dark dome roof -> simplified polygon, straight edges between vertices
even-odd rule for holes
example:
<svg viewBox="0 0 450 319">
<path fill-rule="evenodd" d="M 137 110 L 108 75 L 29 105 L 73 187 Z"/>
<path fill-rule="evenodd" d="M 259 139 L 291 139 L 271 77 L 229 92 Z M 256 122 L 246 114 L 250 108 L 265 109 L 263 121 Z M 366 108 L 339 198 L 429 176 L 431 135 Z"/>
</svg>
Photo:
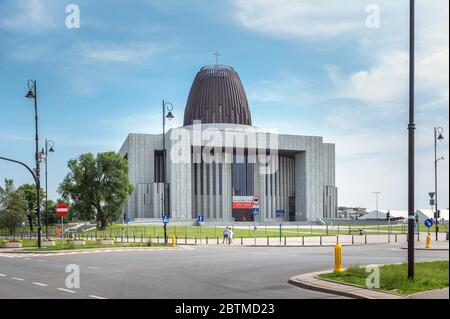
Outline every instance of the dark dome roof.
<svg viewBox="0 0 450 319">
<path fill-rule="evenodd" d="M 229 123 L 251 125 L 251 116 L 245 91 L 238 75 L 232 67 L 222 65 L 204 66 L 197 74 L 192 85 L 185 110 L 184 119 L 184 125 L 192 125 L 194 120 L 199 120 L 203 123 Z"/>
</svg>

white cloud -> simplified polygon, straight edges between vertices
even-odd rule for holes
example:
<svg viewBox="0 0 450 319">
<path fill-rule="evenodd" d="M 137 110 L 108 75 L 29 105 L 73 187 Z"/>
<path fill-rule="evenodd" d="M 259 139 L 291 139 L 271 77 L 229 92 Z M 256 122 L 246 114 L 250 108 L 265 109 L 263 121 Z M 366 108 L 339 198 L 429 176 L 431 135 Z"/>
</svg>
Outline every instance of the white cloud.
<svg viewBox="0 0 450 319">
<path fill-rule="evenodd" d="M 351 98 L 383 107 L 387 107 L 393 110 L 397 107 L 403 107 L 405 99 L 408 95 L 409 61 L 409 56 L 407 52 L 401 51 L 395 51 L 382 54 L 378 59 L 377 63 L 368 69 L 355 72 L 348 75 L 340 75 L 336 68 L 327 68 L 331 80 L 335 83 L 337 90 L 336 97 L 341 98 Z M 444 49 L 437 51 L 431 51 L 418 54 L 416 61 L 416 94 L 421 100 L 419 107 L 435 106 L 437 105 L 444 106 L 448 104 L 449 92 L 449 49 Z"/>
<path fill-rule="evenodd" d="M 366 3 L 359 1 L 352 1 L 352 5 L 344 4 L 340 1 L 318 0 L 313 1 L 309 0 L 230 0 L 234 8 L 233 12 L 234 18 L 241 25 L 254 31 L 280 37 L 299 37 L 334 36 L 349 33 L 364 28 L 364 24 L 366 16 L 365 9 Z"/>
<path fill-rule="evenodd" d="M 54 28 L 56 24 L 51 13 L 51 6 L 48 1 L 38 0 L 20 0 L 15 2 L 15 6 L 10 11 L 11 15 L 6 17 L 2 17 L 0 21 L 0 27 L 6 29 L 13 31 L 40 32 Z"/>
</svg>

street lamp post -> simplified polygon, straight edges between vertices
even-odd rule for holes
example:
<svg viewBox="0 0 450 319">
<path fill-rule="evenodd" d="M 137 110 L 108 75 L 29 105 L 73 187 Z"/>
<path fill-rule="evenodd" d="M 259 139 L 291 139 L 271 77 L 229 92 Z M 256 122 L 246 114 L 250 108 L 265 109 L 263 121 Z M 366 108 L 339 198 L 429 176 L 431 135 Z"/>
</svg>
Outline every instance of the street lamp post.
<svg viewBox="0 0 450 319">
<path fill-rule="evenodd" d="M 439 229 L 438 222 L 438 194 L 437 187 L 438 189 L 437 182 L 437 169 L 438 169 L 437 165 L 439 160 L 443 160 L 444 158 L 443 157 L 437 158 L 437 143 L 438 141 L 442 141 L 444 139 L 443 132 L 443 128 L 441 127 L 435 127 L 434 130 L 434 167 L 435 173 L 434 171 L 435 179 L 435 210 L 434 214 L 435 220 L 436 241 L 438 241 L 438 233 Z"/>
<path fill-rule="evenodd" d="M 376 205 L 377 219 L 379 219 L 379 205 L 378 207 L 379 199 L 379 195 L 382 193 L 378 191 L 376 192 L 374 192 L 372 193 L 376 195 Z"/>
<path fill-rule="evenodd" d="M 54 152 L 54 142 L 51 140 L 45 139 L 45 147 L 41 152 L 41 154 L 45 163 L 45 230 L 47 240 L 49 238 L 48 227 L 48 154 Z"/>
<path fill-rule="evenodd" d="M 410 0 L 409 13 L 409 112 L 408 135 L 408 280 L 414 280 L 414 202 L 415 180 L 414 172 L 415 166 L 415 139 L 414 106 L 415 103 L 414 98 L 415 68 L 414 70 L 415 62 L 415 0 Z"/>
<path fill-rule="evenodd" d="M 37 84 L 36 80 L 28 80 L 28 87 L 29 89 L 25 97 L 34 100 L 35 120 L 35 161 L 36 165 L 35 169 L 36 183 L 37 212 L 38 234 L 38 248 L 41 248 L 41 234 L 42 230 L 41 225 L 41 219 L 40 196 L 40 161 L 39 146 L 38 123 L 37 100 Z"/>
<path fill-rule="evenodd" d="M 162 113 L 163 135 L 162 134 L 163 141 L 163 161 L 162 159 L 163 165 L 163 208 L 162 210 L 163 214 L 163 218 L 166 214 L 166 154 L 165 131 L 165 127 L 166 119 L 170 120 L 169 121 L 173 119 L 174 117 L 172 113 L 173 109 L 173 105 L 171 102 L 162 100 Z M 166 227 L 164 227 L 164 232 L 165 244 L 167 244 L 167 238 Z"/>
<path fill-rule="evenodd" d="M 372 193 L 376 195 L 376 208 L 377 224 L 377 233 L 378 235 L 380 230 L 379 228 L 380 224 L 379 215 L 379 208 L 378 204 L 379 202 L 379 195 L 382 193 L 378 191 Z"/>
</svg>

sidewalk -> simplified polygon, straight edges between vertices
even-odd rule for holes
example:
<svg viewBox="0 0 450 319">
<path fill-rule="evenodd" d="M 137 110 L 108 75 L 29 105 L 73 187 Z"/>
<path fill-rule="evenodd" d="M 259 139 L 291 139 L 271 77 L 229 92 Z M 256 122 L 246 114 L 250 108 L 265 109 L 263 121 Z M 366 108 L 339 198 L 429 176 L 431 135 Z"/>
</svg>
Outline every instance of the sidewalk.
<svg viewBox="0 0 450 319">
<path fill-rule="evenodd" d="M 332 270 L 328 271 L 316 272 L 295 276 L 289 279 L 289 283 L 304 289 L 308 289 L 331 294 L 340 295 L 351 298 L 362 299 L 403 299 L 402 296 L 359 287 L 354 285 L 343 283 L 334 282 L 320 279 L 317 276 L 323 273 L 331 272 Z"/>
<path fill-rule="evenodd" d="M 443 289 L 438 289 L 419 293 L 408 296 L 407 299 L 449 299 L 449 288 L 445 288 Z"/>
<path fill-rule="evenodd" d="M 415 250 L 435 250 L 442 251 L 449 250 L 449 242 L 444 240 L 436 241 L 432 240 L 430 246 L 430 248 L 426 248 L 426 244 L 425 240 L 421 240 L 420 242 L 416 242 L 415 245 Z M 403 249 L 407 249 L 407 243 L 404 243 L 402 246 Z"/>
<path fill-rule="evenodd" d="M 449 288 L 439 289 L 427 291 L 406 296 L 397 295 L 392 293 L 378 291 L 346 283 L 319 279 L 318 276 L 323 273 L 331 272 L 333 270 L 310 273 L 295 276 L 289 279 L 289 283 L 301 288 L 306 289 L 343 296 L 351 298 L 362 299 L 449 299 Z"/>
</svg>

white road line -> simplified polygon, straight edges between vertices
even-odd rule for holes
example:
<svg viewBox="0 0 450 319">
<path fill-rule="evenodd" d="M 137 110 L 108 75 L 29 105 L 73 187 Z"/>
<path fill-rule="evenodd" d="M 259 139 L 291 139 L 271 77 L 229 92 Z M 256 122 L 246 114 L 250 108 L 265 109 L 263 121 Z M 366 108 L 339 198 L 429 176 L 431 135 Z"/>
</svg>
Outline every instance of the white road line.
<svg viewBox="0 0 450 319">
<path fill-rule="evenodd" d="M 96 299 L 108 299 L 106 298 L 94 295 L 89 295 L 89 297 Z"/>
<path fill-rule="evenodd" d="M 11 279 L 19 281 L 23 281 L 26 279 L 16 277 L 12 277 Z"/>
<path fill-rule="evenodd" d="M 4 274 L 0 274 L 0 277 L 6 277 L 6 275 Z"/>
<path fill-rule="evenodd" d="M 74 291 L 62 288 L 57 288 L 57 290 L 58 290 L 70 293 L 77 293 Z"/>
<path fill-rule="evenodd" d="M 32 284 L 38 286 L 46 287 L 49 285 L 41 283 L 37 282 L 33 282 Z"/>
<path fill-rule="evenodd" d="M 102 268 L 96 267 L 86 267 L 89 269 L 98 270 Z"/>
</svg>

